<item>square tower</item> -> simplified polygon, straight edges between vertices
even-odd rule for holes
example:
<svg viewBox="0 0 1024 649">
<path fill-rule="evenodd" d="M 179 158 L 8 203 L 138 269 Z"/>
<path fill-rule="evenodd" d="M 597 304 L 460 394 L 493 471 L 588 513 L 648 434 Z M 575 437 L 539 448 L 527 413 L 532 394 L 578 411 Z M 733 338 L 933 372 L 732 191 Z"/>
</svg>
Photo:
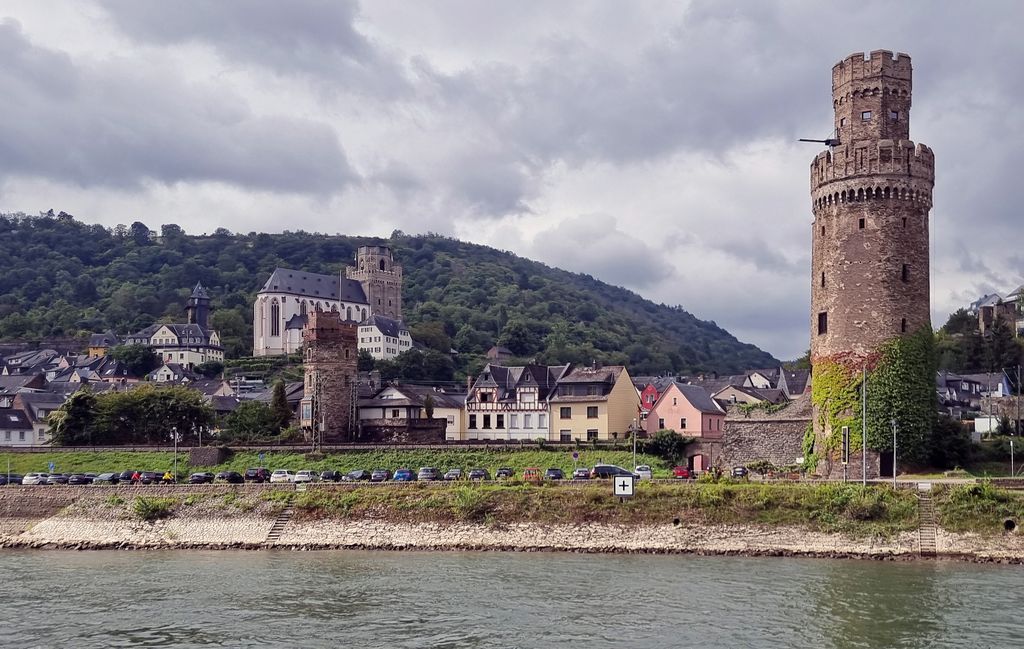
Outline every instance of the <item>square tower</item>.
<svg viewBox="0 0 1024 649">
<path fill-rule="evenodd" d="M 401 265 L 395 264 L 391 249 L 387 246 L 360 246 L 357 251 L 355 266 L 346 268 L 346 276 L 361 283 L 372 315 L 382 315 L 400 321 L 402 320 L 402 280 L 403 270 Z"/>
<path fill-rule="evenodd" d="M 325 312 L 317 310 L 308 314 L 308 320 L 302 334 L 305 349 L 304 364 L 304 396 L 300 405 L 300 426 L 311 434 L 313 438 L 326 443 L 350 441 L 356 438 L 356 395 L 358 350 L 357 345 L 357 326 L 355 322 L 342 321 L 337 312 Z"/>
</svg>

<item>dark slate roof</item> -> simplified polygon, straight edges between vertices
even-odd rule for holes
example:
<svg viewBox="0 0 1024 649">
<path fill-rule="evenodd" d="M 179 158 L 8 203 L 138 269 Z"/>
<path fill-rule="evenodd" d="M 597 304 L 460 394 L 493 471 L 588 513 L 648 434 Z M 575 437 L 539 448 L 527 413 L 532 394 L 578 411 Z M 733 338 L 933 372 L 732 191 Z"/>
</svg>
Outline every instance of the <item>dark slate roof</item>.
<svg viewBox="0 0 1024 649">
<path fill-rule="evenodd" d="M 40 422 L 45 419 L 45 415 L 39 414 L 43 411 L 50 412 L 60 407 L 67 400 L 67 395 L 51 393 L 23 393 L 18 396 L 18 400 L 22 403 L 29 417 L 32 422 Z"/>
<path fill-rule="evenodd" d="M 408 397 L 414 404 L 422 406 L 428 394 L 433 397 L 435 404 L 435 408 L 461 409 L 465 406 L 466 394 L 450 394 L 436 390 L 431 386 L 410 386 L 405 385 L 394 388 Z"/>
<path fill-rule="evenodd" d="M 33 427 L 28 416 L 24 411 L 15 409 L 4 409 L 0 411 L 0 430 L 29 430 Z"/>
<path fill-rule="evenodd" d="M 205 290 L 201 283 L 197 283 L 190 297 L 197 299 L 209 299 L 209 296 Z"/>
<path fill-rule="evenodd" d="M 128 339 L 145 339 L 147 345 L 149 340 L 160 328 L 165 327 L 169 328 L 179 339 L 197 338 L 202 341 L 198 343 L 181 342 L 180 345 L 187 346 L 191 344 L 198 344 L 209 345 L 209 341 L 212 330 L 195 323 L 158 323 L 149 326 L 137 332 L 130 335 Z"/>
<path fill-rule="evenodd" d="M 112 347 L 118 345 L 120 341 L 113 331 L 108 331 L 103 333 L 95 333 L 90 335 L 88 346 L 91 347 Z"/>
<path fill-rule="evenodd" d="M 398 320 L 381 315 L 376 314 L 370 316 L 359 324 L 363 326 L 375 326 L 386 336 L 395 338 L 399 337 L 401 332 L 408 331 L 403 322 Z"/>
<path fill-rule="evenodd" d="M 212 396 L 208 398 L 210 403 L 215 412 L 220 413 L 228 413 L 233 412 L 242 401 L 237 397 L 231 396 Z"/>
<path fill-rule="evenodd" d="M 288 330 L 294 329 L 301 330 L 305 327 L 308 321 L 308 316 L 301 314 L 295 314 L 286 322 L 285 329 Z"/>
<path fill-rule="evenodd" d="M 624 366 L 604 366 L 596 368 L 584 367 L 575 368 L 560 379 L 558 383 L 599 383 L 614 384 L 623 370 Z"/>
<path fill-rule="evenodd" d="M 675 385 L 691 405 L 702 413 L 717 414 L 725 414 L 725 412 L 711 396 L 711 394 L 703 387 L 676 382 Z"/>
<path fill-rule="evenodd" d="M 806 389 L 810 375 L 809 370 L 785 370 L 784 377 L 788 394 L 793 396 L 802 394 Z"/>
<path fill-rule="evenodd" d="M 336 300 L 364 304 L 368 304 L 362 285 L 358 281 L 346 278 L 339 275 L 327 275 L 283 268 L 276 268 L 259 293 L 285 293 L 317 299 Z"/>
</svg>

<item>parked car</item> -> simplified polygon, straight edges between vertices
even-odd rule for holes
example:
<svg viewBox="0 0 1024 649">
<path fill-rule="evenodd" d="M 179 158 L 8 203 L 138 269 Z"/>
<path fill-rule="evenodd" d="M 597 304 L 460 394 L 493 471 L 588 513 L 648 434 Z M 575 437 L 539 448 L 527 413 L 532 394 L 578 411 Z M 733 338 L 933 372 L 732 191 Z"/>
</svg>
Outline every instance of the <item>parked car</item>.
<svg viewBox="0 0 1024 649">
<path fill-rule="evenodd" d="M 320 475 L 320 480 L 325 481 L 339 482 L 343 479 L 343 475 L 340 471 L 332 470 L 323 470 Z"/>
<path fill-rule="evenodd" d="M 295 474 L 294 483 L 310 483 L 319 481 L 319 474 L 314 470 L 300 470 Z"/>
<path fill-rule="evenodd" d="M 45 485 L 49 476 L 47 473 L 29 473 L 24 475 L 22 482 L 23 485 Z"/>
<path fill-rule="evenodd" d="M 462 469 L 458 468 L 454 468 L 449 470 L 444 474 L 443 479 L 447 481 L 460 480 L 463 478 L 463 474 Z"/>
<path fill-rule="evenodd" d="M 509 479 L 514 477 L 514 471 L 510 468 L 506 467 L 502 467 L 497 470 L 495 475 L 495 479 Z"/>
<path fill-rule="evenodd" d="M 73 474 L 68 477 L 67 484 L 72 485 L 87 485 L 93 483 L 94 477 L 84 474 Z"/>
<path fill-rule="evenodd" d="M 681 466 L 675 466 L 672 471 L 673 478 L 680 479 L 691 479 L 695 477 L 693 473 L 689 468 Z"/>
<path fill-rule="evenodd" d="M 748 469 L 743 466 L 733 466 L 731 474 L 733 478 L 746 478 L 748 475 Z"/>
<path fill-rule="evenodd" d="M 47 478 L 45 484 L 50 485 L 67 485 L 69 481 L 69 475 L 63 474 L 50 474 Z"/>
<path fill-rule="evenodd" d="M 215 475 L 210 472 L 197 472 L 191 474 L 188 479 L 188 484 L 208 484 L 213 483 L 215 479 Z"/>
<path fill-rule="evenodd" d="M 524 469 L 523 474 L 523 480 L 529 482 L 534 482 L 539 483 L 541 480 L 541 473 L 539 468 L 533 467 L 529 467 Z"/>
<path fill-rule="evenodd" d="M 588 480 L 590 477 L 590 470 L 585 467 L 578 467 L 573 471 L 572 478 L 574 480 Z"/>
<path fill-rule="evenodd" d="M 442 480 L 442 475 L 438 469 L 433 467 L 421 467 L 417 474 L 417 480 L 433 481 Z"/>
<path fill-rule="evenodd" d="M 418 476 L 409 469 L 405 468 L 401 468 L 394 471 L 393 481 L 398 482 L 407 482 L 416 481 Z"/>
<path fill-rule="evenodd" d="M 290 483 L 294 482 L 295 474 L 293 471 L 280 469 L 275 471 L 271 474 L 270 483 Z"/>
<path fill-rule="evenodd" d="M 140 482 L 145 485 L 158 484 L 162 481 L 164 474 L 163 472 L 147 471 L 143 471 L 140 475 Z"/>
<path fill-rule="evenodd" d="M 390 470 L 386 469 L 376 469 L 372 471 L 370 480 L 373 482 L 385 482 L 391 479 L 392 475 Z"/>
<path fill-rule="evenodd" d="M 224 471 L 216 474 L 214 482 L 225 482 L 231 484 L 244 484 L 244 476 L 236 471 Z"/>
<path fill-rule="evenodd" d="M 489 472 L 485 469 L 481 468 L 474 468 L 469 471 L 468 476 L 468 480 L 474 480 L 482 481 L 491 480 Z"/>
<path fill-rule="evenodd" d="M 635 467 L 635 474 L 639 476 L 640 479 L 645 479 L 649 480 L 653 479 L 653 473 L 652 468 L 648 465 L 639 465 Z"/>
<path fill-rule="evenodd" d="M 109 472 L 105 473 L 101 473 L 95 477 L 92 484 L 104 484 L 115 485 L 120 482 L 120 474 L 116 472 Z"/>
<path fill-rule="evenodd" d="M 636 479 L 640 479 L 635 473 L 618 466 L 614 465 L 599 464 L 594 466 L 590 472 L 590 479 L 612 479 L 619 476 L 632 476 Z"/>
<path fill-rule="evenodd" d="M 549 480 L 562 480 L 565 478 L 564 473 L 560 468 L 550 468 L 545 471 L 544 479 Z"/>
<path fill-rule="evenodd" d="M 368 470 L 352 470 L 346 474 L 342 478 L 343 481 L 369 481 L 371 478 L 371 474 Z"/>
<path fill-rule="evenodd" d="M 131 479 L 134 474 L 139 473 L 137 470 L 127 470 L 121 472 L 118 477 L 119 477 L 119 482 L 130 483 Z"/>
<path fill-rule="evenodd" d="M 247 468 L 243 474 L 244 480 L 248 482 L 261 483 L 269 482 L 271 473 L 267 468 L 261 467 L 254 468 Z"/>
<path fill-rule="evenodd" d="M 22 484 L 23 476 L 20 474 L 12 473 L 8 474 L 4 473 L 0 475 L 0 485 L 5 485 L 9 484 L 14 485 L 18 485 Z"/>
</svg>

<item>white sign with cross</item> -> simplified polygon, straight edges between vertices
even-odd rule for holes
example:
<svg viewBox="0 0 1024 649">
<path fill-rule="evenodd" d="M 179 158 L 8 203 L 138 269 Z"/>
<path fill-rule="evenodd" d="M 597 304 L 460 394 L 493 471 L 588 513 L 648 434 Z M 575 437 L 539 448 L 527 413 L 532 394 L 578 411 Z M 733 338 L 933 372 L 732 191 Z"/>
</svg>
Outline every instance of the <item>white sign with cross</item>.
<svg viewBox="0 0 1024 649">
<path fill-rule="evenodd" d="M 619 497 L 632 497 L 634 494 L 634 476 L 616 476 L 613 480 L 613 495 Z"/>
</svg>

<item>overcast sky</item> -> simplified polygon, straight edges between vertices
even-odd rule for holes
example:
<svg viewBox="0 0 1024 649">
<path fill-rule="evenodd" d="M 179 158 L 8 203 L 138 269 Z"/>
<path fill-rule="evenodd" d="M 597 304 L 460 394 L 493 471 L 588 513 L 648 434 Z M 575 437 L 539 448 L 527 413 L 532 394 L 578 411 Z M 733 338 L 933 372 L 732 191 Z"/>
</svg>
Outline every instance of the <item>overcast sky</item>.
<svg viewBox="0 0 1024 649">
<path fill-rule="evenodd" d="M 437 232 L 492 246 L 629 288 L 658 303 L 677 304 L 782 358 L 796 357 L 809 346 L 810 235 L 809 164 L 820 145 L 796 143 L 797 137 L 825 138 L 831 131 L 831 66 L 852 52 L 886 49 L 911 53 L 915 75 L 910 137 L 933 147 L 936 157 L 932 250 L 933 325 L 985 291 L 1006 292 L 1024 282 L 1016 187 L 1024 162 L 1021 119 L 1024 3 L 911 0 L 828 4 L 817 0 L 787 2 L 494 0 L 216 0 L 4 0 L 0 6 L 0 211 L 66 210 L 84 221 L 113 225 L 141 220 L 152 228 L 175 222 L 190 232 L 303 230 L 358 235 Z"/>
</svg>

